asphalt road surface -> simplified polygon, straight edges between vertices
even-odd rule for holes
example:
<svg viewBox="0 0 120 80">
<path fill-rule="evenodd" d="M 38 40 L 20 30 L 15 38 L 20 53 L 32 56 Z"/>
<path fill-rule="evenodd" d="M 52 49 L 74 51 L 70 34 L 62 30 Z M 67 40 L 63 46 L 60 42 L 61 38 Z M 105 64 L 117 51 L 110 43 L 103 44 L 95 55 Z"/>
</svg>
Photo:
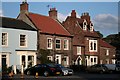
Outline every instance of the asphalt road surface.
<svg viewBox="0 0 120 80">
<path fill-rule="evenodd" d="M 70 76 L 48 76 L 50 77 L 39 76 L 35 77 L 37 76 L 30 76 L 26 75 L 22 76 L 19 74 L 15 75 L 10 79 L 13 80 L 120 80 L 120 73 L 115 74 L 117 73 L 111 74 L 100 74 L 92 73 L 78 72 L 80 73 L 76 72 L 78 73 L 74 73 L 74 75 Z"/>
</svg>

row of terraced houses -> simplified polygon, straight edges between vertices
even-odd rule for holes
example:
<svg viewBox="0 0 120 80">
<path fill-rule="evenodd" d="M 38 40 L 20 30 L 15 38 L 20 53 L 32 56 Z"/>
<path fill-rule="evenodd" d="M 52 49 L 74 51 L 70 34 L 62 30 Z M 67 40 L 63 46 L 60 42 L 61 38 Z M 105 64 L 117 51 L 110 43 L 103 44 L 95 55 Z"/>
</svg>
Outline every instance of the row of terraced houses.
<svg viewBox="0 0 120 80">
<path fill-rule="evenodd" d="M 65 67 L 69 67 L 71 65 L 84 65 L 88 66 L 96 64 L 111 64 L 111 63 L 115 64 L 115 47 L 112 46 L 106 42 L 101 39 L 94 29 L 94 23 L 91 21 L 89 13 L 84 13 L 79 17 L 76 16 L 76 11 L 72 9 L 71 15 L 66 18 L 62 23 L 58 20 L 57 12 L 56 8 L 50 8 L 50 11 L 48 12 L 49 16 L 46 16 L 41 14 L 29 12 L 29 4 L 26 2 L 22 2 L 20 5 L 20 12 L 16 19 L 4 17 L 1 17 L 2 21 L 2 25 L 0 27 L 0 42 L 1 40 L 0 49 L 0 69 L 2 69 L 2 66 L 7 64 L 7 68 L 8 67 L 13 65 L 15 74 L 16 72 L 16 67 L 17 69 L 21 68 L 22 63 L 26 69 L 27 68 L 35 65 L 40 62 L 37 60 L 37 56 L 40 52 L 39 51 L 40 49 L 49 50 L 50 54 L 47 56 L 49 60 L 54 61 L 56 63 L 64 65 Z"/>
</svg>

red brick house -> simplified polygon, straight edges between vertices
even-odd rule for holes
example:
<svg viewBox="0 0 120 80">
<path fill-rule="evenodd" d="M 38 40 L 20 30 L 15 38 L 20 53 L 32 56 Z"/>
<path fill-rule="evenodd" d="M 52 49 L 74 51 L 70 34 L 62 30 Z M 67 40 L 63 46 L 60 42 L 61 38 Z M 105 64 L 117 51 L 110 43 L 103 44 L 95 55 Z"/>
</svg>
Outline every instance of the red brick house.
<svg viewBox="0 0 120 80">
<path fill-rule="evenodd" d="M 74 10 L 72 10 L 71 15 L 70 17 L 69 15 L 63 23 L 63 26 L 67 29 L 69 33 L 74 36 L 73 39 L 73 56 L 75 56 L 71 59 L 75 60 L 72 62 L 76 65 L 84 65 L 88 66 L 100 63 L 101 60 L 103 60 L 102 58 L 103 54 L 104 54 L 106 53 L 102 51 L 103 49 L 102 45 L 103 45 L 105 44 L 101 42 L 105 42 L 101 40 L 100 39 L 99 35 L 95 32 L 93 23 L 92 22 L 90 18 L 89 13 L 83 13 L 81 17 L 80 18 L 76 17 L 76 11 Z M 114 47 L 110 47 L 114 50 L 113 53 L 112 50 L 108 49 L 111 51 L 110 55 L 116 54 L 115 53 L 115 52 Z M 104 46 L 105 49 L 106 47 L 107 49 L 108 45 L 111 46 L 107 43 L 106 42 L 107 46 Z M 108 58 L 111 60 L 112 58 L 109 56 Z"/>
<path fill-rule="evenodd" d="M 115 64 L 115 56 L 116 50 L 114 49 L 117 49 L 106 42 L 101 39 L 100 40 L 100 64 Z"/>
<path fill-rule="evenodd" d="M 65 66 L 67 66 L 71 65 L 71 53 L 72 55 L 71 48 L 72 37 L 71 35 L 61 24 L 57 19 L 57 10 L 55 8 L 51 8 L 49 12 L 49 16 L 45 16 L 40 14 L 32 13 L 28 11 L 28 7 L 29 7 L 27 2 L 22 2 L 24 3 L 20 4 L 20 13 L 18 17 L 18 19 L 20 19 L 24 21 L 30 25 L 35 28 L 37 28 L 38 32 L 38 51 L 39 49 L 50 50 L 50 55 L 48 57 L 49 60 L 54 61 L 57 63 L 61 64 Z"/>
</svg>

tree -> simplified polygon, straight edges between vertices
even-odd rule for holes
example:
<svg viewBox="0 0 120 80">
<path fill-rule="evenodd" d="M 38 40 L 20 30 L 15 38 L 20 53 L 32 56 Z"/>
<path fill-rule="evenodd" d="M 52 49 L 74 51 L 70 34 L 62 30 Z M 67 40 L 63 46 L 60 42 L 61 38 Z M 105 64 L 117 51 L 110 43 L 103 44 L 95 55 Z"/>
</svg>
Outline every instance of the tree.
<svg viewBox="0 0 120 80">
<path fill-rule="evenodd" d="M 50 51 L 49 50 L 41 49 L 40 49 L 38 54 L 37 57 L 38 55 L 38 60 L 42 63 L 51 63 L 51 61 L 47 59 L 47 57 L 50 53 Z"/>
<path fill-rule="evenodd" d="M 103 38 L 103 34 L 100 33 L 100 31 L 96 31 L 96 33 L 101 37 L 99 38 Z"/>
</svg>

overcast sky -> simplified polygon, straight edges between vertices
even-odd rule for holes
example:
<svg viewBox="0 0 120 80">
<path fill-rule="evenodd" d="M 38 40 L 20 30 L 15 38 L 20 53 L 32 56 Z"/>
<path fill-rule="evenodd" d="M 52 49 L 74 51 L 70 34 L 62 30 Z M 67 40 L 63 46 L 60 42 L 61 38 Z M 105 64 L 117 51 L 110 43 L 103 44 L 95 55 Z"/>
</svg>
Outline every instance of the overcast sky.
<svg viewBox="0 0 120 80">
<path fill-rule="evenodd" d="M 76 10 L 78 18 L 79 17 L 80 17 L 83 12 L 89 12 L 89 13 L 91 17 L 91 19 L 94 24 L 94 28 L 96 31 L 100 31 L 104 36 L 106 36 L 110 34 L 114 34 L 118 33 L 118 2 L 28 2 L 29 6 L 29 11 L 32 12 L 44 15 L 48 15 L 49 7 L 48 9 L 47 5 L 50 5 L 50 7 L 55 7 L 58 11 L 58 18 L 60 21 L 64 21 L 66 17 L 66 16 L 70 15 L 70 14 L 72 10 Z M 15 18 L 17 17 L 20 11 L 19 10 L 19 5 L 22 3 L 20 2 L 2 2 L 2 8 L 0 10 L 0 14 L 1 16 L 5 16 Z"/>
</svg>

